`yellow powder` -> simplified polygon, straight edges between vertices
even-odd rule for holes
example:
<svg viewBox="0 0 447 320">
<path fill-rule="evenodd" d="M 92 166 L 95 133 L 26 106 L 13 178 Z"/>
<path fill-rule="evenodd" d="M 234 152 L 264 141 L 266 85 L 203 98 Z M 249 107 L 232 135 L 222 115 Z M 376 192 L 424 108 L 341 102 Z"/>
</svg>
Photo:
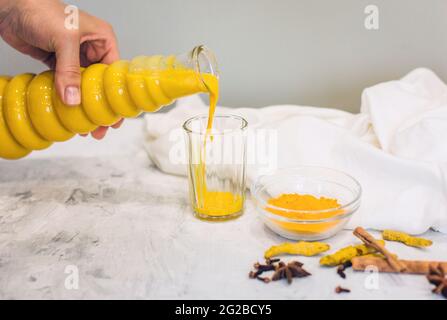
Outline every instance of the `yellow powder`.
<svg viewBox="0 0 447 320">
<path fill-rule="evenodd" d="M 341 207 L 337 199 L 322 197 L 318 198 L 312 195 L 304 194 L 303 195 L 294 193 L 295 194 L 282 194 L 278 197 L 269 199 L 267 204 L 280 208 L 292 210 L 294 211 L 290 212 L 285 211 L 268 207 L 266 209 L 275 214 L 290 219 L 310 221 L 317 220 L 328 219 L 344 213 L 344 210 L 331 210 Z M 273 219 L 272 222 L 276 223 L 282 228 L 290 232 L 294 232 L 302 234 L 318 234 L 327 231 L 335 226 L 340 221 L 334 221 L 315 223 L 307 223 L 285 222 Z M 323 210 L 329 210 L 326 212 L 307 212 L 310 211 L 321 211 Z"/>
</svg>

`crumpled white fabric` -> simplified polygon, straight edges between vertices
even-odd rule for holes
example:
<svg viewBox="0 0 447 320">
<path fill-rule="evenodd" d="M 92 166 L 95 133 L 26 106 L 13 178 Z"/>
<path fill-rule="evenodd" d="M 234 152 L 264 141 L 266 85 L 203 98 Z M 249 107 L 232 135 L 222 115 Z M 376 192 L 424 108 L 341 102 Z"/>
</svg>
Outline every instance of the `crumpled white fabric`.
<svg viewBox="0 0 447 320">
<path fill-rule="evenodd" d="M 447 86 L 432 71 L 425 69 L 416 69 L 400 80 L 382 83 L 364 90 L 360 114 L 355 114 L 333 109 L 287 105 L 273 106 L 257 109 L 244 108 L 234 109 L 218 107 L 218 113 L 231 113 L 241 115 L 248 121 L 250 130 L 265 130 L 276 134 L 277 143 L 272 150 L 262 150 L 269 155 L 275 155 L 265 163 L 248 163 L 248 182 L 252 181 L 260 174 L 276 166 L 280 168 L 301 165 L 317 165 L 343 170 L 356 178 L 363 187 L 362 205 L 347 227 L 361 226 L 376 229 L 395 229 L 414 234 L 420 234 L 431 228 L 447 234 Z M 177 107 L 167 113 L 146 114 L 146 135 L 145 146 L 151 159 L 164 172 L 183 175 L 187 173 L 184 161 L 176 161 L 184 158 L 184 146 L 181 126 L 186 119 L 201 113 L 206 114 L 209 108 L 196 96 L 183 99 L 177 102 Z M 248 149 L 248 158 L 257 151 L 251 143 Z"/>
</svg>

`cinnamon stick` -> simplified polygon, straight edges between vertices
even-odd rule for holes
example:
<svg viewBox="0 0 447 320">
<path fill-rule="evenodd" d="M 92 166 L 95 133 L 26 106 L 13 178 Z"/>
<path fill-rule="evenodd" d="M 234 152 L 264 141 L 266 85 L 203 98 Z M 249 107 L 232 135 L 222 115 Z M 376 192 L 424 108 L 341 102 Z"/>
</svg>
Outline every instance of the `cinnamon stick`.
<svg viewBox="0 0 447 320">
<path fill-rule="evenodd" d="M 405 269 L 400 273 L 413 274 L 429 274 L 430 267 L 435 268 L 442 268 L 447 273 L 447 261 L 428 261 L 406 260 L 399 260 L 399 263 L 403 265 Z M 361 257 L 356 257 L 351 260 L 353 270 L 358 271 L 364 271 L 368 267 L 373 266 L 377 267 L 379 272 L 390 273 L 396 273 L 397 271 L 390 266 L 388 262 L 384 259 L 379 257 L 370 257 L 372 256 L 365 257 L 359 256 Z"/>
<path fill-rule="evenodd" d="M 387 261 L 391 268 L 395 270 L 395 272 L 405 272 L 405 266 L 398 261 L 393 254 L 392 254 L 382 245 L 370 234 L 365 230 L 361 227 L 357 227 L 353 233 L 357 237 L 362 241 L 368 246 L 375 249 L 384 255 Z"/>
</svg>

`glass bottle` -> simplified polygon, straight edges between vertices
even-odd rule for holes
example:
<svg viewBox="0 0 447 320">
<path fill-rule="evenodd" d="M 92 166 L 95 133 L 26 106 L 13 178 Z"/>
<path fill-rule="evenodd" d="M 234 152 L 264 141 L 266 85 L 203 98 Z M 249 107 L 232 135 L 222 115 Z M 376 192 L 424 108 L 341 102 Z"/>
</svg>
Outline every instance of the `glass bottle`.
<svg viewBox="0 0 447 320">
<path fill-rule="evenodd" d="M 56 93 L 54 85 L 54 71 L 46 71 L 37 75 L 28 73 L 10 77 L 0 76 L 0 158 L 9 159 L 20 159 L 35 150 L 47 149 L 53 142 L 60 142 L 68 140 L 77 134 L 85 134 L 95 130 L 98 126 L 109 126 L 124 118 L 136 117 L 143 112 L 154 112 L 182 97 L 198 93 L 209 93 L 218 84 L 218 69 L 214 54 L 204 46 L 198 46 L 186 54 L 165 56 L 140 56 L 129 61 L 121 60 L 109 65 L 97 63 L 82 69 L 81 92 L 81 104 L 76 106 L 65 105 Z"/>
</svg>

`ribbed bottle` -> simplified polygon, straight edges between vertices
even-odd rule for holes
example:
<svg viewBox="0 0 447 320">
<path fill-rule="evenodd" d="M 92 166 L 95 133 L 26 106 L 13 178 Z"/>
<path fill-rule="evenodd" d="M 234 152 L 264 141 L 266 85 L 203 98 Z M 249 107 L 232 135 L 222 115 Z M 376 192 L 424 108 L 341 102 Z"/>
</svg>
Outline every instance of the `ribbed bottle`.
<svg viewBox="0 0 447 320">
<path fill-rule="evenodd" d="M 198 93 L 208 93 L 218 86 L 218 77 L 217 64 L 213 53 L 204 46 L 198 46 L 186 54 L 175 56 L 139 56 L 130 61 L 120 60 L 110 65 L 94 64 L 82 70 L 81 91 L 81 104 L 76 106 L 65 105 L 56 93 L 54 85 L 54 71 L 46 71 L 37 75 L 28 73 L 12 77 L 0 76 L 0 158 L 9 159 L 18 159 L 24 157 L 33 151 L 47 149 L 52 143 L 67 141 L 75 135 L 88 133 L 100 126 L 109 126 L 124 118 L 136 117 L 143 112 L 154 112 L 182 97 Z"/>
</svg>

